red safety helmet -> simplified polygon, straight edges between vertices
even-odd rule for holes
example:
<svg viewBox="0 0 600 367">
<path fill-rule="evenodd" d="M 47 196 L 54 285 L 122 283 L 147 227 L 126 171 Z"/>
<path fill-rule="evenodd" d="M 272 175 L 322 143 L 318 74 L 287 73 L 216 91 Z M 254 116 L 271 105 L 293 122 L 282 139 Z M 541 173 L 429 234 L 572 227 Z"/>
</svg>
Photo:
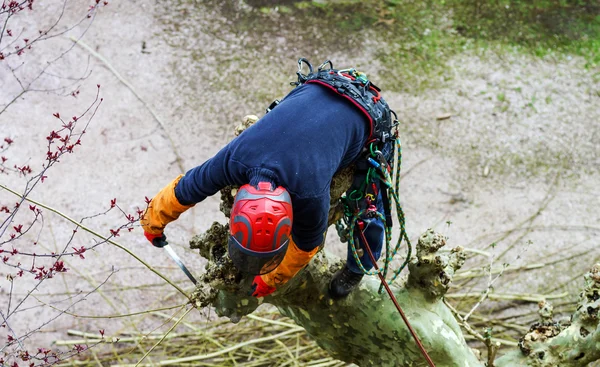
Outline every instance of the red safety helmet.
<svg viewBox="0 0 600 367">
<path fill-rule="evenodd" d="M 291 197 L 286 189 L 280 186 L 273 190 L 270 182 L 260 182 L 256 188 L 248 184 L 242 186 L 236 194 L 230 218 L 230 234 L 228 242 L 228 249 L 229 255 L 237 269 L 243 272 L 258 275 L 265 274 L 274 270 L 283 259 L 290 240 L 293 217 Z"/>
</svg>

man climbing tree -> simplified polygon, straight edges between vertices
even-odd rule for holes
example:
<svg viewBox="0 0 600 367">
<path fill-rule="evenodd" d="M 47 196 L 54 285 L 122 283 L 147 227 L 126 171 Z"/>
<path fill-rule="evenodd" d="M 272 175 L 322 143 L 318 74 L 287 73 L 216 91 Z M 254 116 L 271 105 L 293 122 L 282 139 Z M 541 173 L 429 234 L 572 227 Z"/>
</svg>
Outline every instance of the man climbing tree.
<svg viewBox="0 0 600 367">
<path fill-rule="evenodd" d="M 358 232 L 350 231 L 347 263 L 334 275 L 328 287 L 331 298 L 339 298 L 347 296 L 373 266 L 369 251 L 377 261 L 380 255 L 386 226 L 391 226 L 387 187 L 379 182 L 386 182 L 390 168 L 396 124 L 395 114 L 380 95 L 380 90 L 362 73 L 354 69 L 336 70 L 330 61 L 326 61 L 315 71 L 307 59 L 299 59 L 296 86 L 282 101 L 275 101 L 267 110 L 266 115 L 223 148 L 212 158 L 177 178 L 159 192 L 150 203 L 142 221 L 146 238 L 156 247 L 166 245 L 165 226 L 189 208 L 227 186 L 241 186 L 236 195 L 230 218 L 228 253 L 235 266 L 244 273 L 255 275 L 252 296 L 263 297 L 274 292 L 307 265 L 323 243 L 328 224 L 331 180 L 335 173 L 355 163 L 354 182 L 345 197 L 346 223 Z M 304 65 L 309 69 L 307 74 L 302 73 Z"/>
</svg>

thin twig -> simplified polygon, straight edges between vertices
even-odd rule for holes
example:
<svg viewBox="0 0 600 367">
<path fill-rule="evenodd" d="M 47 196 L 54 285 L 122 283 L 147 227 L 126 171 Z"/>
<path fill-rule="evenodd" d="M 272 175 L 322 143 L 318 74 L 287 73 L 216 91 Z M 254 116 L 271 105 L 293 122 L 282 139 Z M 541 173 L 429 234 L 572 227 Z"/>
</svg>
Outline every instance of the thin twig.
<svg viewBox="0 0 600 367">
<path fill-rule="evenodd" d="M 177 290 L 187 298 L 189 299 L 189 295 L 181 288 L 152 267 L 131 251 L 125 247 L 114 241 L 101 235 L 69 217 L 65 214 L 53 208 L 32 199 L 28 197 L 24 196 L 2 184 L 0 184 L 0 188 L 1 188 L 27 201 L 52 212 L 58 215 L 74 224 L 75 224 L 85 231 L 107 242 L 124 251 L 161 278 Z"/>
<path fill-rule="evenodd" d="M 151 347 L 135 365 L 135 367 L 139 366 L 142 361 L 159 345 L 165 340 L 165 339 L 185 317 L 190 312 L 195 308 L 191 307 L 182 315 L 182 317 L 178 319 L 177 320 L 173 325 L 164 335 L 160 340 Z"/>
</svg>

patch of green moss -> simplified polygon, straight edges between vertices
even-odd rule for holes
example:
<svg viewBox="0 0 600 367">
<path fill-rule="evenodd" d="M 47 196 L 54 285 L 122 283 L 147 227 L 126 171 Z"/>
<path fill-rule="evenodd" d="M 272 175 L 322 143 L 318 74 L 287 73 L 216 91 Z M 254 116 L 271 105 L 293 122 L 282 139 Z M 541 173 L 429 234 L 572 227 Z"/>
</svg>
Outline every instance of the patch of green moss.
<svg viewBox="0 0 600 367">
<path fill-rule="evenodd" d="M 443 2 L 447 8 L 452 10 L 454 27 L 460 36 L 467 37 L 478 40 L 497 41 L 519 46 L 528 51 L 538 56 L 544 56 L 552 52 L 567 53 L 585 57 L 589 66 L 600 63 L 600 2 L 585 0 L 509 0 L 489 1 L 467 0 L 447 0 Z"/>
<path fill-rule="evenodd" d="M 386 78 L 379 83 L 387 89 L 405 90 L 431 87 L 446 79 L 445 63 L 451 56 L 466 49 L 484 49 L 506 46 L 541 57 L 551 54 L 571 54 L 584 57 L 588 62 L 588 67 L 595 67 L 600 61 L 600 5 L 597 1 L 574 0 L 500 0 L 496 1 L 470 0 L 441 0 L 433 1 L 389 0 L 385 1 L 366 0 L 360 1 L 298 2 L 290 6 L 292 12 L 287 11 L 278 18 L 279 24 L 294 24 L 304 39 L 310 39 L 315 49 L 336 49 L 346 51 L 353 48 L 358 52 L 365 52 L 360 48 L 366 37 L 375 37 L 385 45 L 378 49 L 376 58 L 383 62 L 387 73 L 397 78 Z M 280 29 L 267 19 L 253 16 L 247 29 L 255 28 L 261 33 Z"/>
</svg>

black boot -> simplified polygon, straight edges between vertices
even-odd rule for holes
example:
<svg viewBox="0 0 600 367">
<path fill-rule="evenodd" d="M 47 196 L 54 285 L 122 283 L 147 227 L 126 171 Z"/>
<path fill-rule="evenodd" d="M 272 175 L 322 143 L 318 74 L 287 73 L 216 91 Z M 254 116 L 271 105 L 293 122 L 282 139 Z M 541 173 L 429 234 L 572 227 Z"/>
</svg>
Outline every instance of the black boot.
<svg viewBox="0 0 600 367">
<path fill-rule="evenodd" d="M 332 278 L 329 285 L 329 295 L 334 299 L 338 299 L 347 296 L 360 282 L 364 275 L 365 274 L 358 274 L 353 272 L 345 265 L 342 269 L 336 272 Z"/>
</svg>

